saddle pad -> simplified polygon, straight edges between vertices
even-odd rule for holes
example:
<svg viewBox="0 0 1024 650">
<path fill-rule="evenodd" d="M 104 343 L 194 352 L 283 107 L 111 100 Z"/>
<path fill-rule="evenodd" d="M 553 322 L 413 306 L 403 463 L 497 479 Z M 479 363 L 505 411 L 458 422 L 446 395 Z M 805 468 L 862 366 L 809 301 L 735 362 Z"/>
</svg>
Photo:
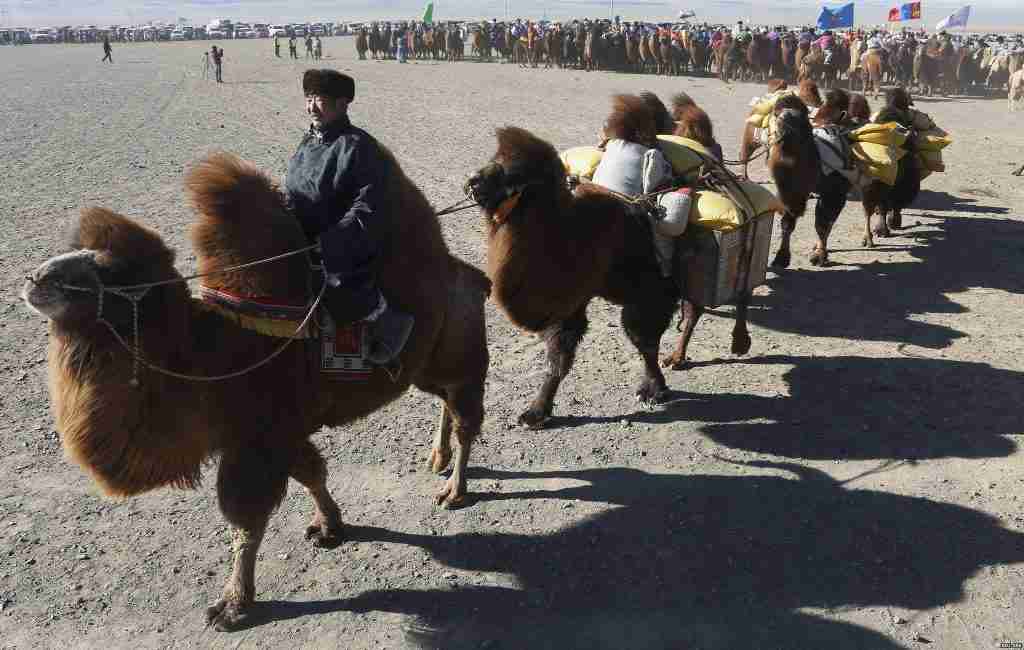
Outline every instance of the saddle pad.
<svg viewBox="0 0 1024 650">
<path fill-rule="evenodd" d="M 318 331 L 314 334 L 308 325 L 296 333 L 309 306 L 282 305 L 273 303 L 271 299 L 257 299 L 250 297 L 242 297 L 201 286 L 202 304 L 234 321 L 240 327 L 267 336 L 278 338 L 319 339 L 319 365 L 321 373 L 330 375 L 334 379 L 350 381 L 367 381 L 372 374 L 373 367 L 364 360 L 361 353 L 361 345 L 363 324 L 355 323 L 338 328 L 325 311 L 321 311 Z M 294 313 L 295 308 L 301 311 L 297 314 L 283 319 L 283 314 L 290 312 Z M 265 315 L 253 315 L 242 310 L 261 312 Z"/>
</svg>

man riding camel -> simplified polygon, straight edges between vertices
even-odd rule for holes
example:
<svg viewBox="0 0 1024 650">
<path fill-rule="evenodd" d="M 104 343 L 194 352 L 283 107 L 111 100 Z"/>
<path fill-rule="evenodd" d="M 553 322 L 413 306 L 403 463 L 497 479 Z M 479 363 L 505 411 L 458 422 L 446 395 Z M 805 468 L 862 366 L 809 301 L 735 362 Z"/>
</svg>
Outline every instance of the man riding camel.
<svg viewBox="0 0 1024 650">
<path fill-rule="evenodd" d="M 373 364 L 384 365 L 395 360 L 407 342 L 414 324 L 413 317 L 390 306 L 378 288 L 374 266 L 382 244 L 373 235 L 377 212 L 388 189 L 393 172 L 392 164 L 373 137 L 351 124 L 347 110 L 355 95 L 354 80 L 349 76 L 332 69 L 310 69 L 305 72 L 302 79 L 307 111 L 313 122 L 288 164 L 284 187 L 288 203 L 310 241 L 319 241 L 327 286 L 322 299 L 333 320 L 340 324 L 363 322 L 362 357 Z"/>
</svg>

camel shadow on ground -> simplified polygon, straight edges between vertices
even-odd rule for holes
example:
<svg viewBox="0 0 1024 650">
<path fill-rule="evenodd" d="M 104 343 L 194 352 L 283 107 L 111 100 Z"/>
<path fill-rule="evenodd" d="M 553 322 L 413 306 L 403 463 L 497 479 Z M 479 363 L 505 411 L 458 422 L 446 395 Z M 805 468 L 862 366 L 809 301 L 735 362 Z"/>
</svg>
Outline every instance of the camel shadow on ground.
<svg viewBox="0 0 1024 650">
<path fill-rule="evenodd" d="M 797 269 L 786 270 L 768 279 L 770 295 L 754 297 L 748 316 L 751 323 L 771 330 L 814 337 L 826 337 L 862 341 L 884 341 L 939 350 L 968 335 L 947 325 L 925 322 L 918 316 L 932 314 L 962 314 L 970 311 L 950 295 L 979 289 L 1024 294 L 1024 276 L 1018 272 L 1024 257 L 1024 222 L 976 217 L 941 217 L 938 230 L 920 231 L 912 227 L 879 242 L 902 248 L 910 238 L 915 244 L 907 250 L 917 261 L 852 263 L 846 254 L 837 252 L 833 259 L 844 266 L 821 270 Z M 905 215 L 904 220 L 913 226 L 913 216 Z M 871 254 L 871 250 L 861 249 L 860 257 Z M 757 354 L 757 337 L 755 331 L 753 353 Z"/>
<path fill-rule="evenodd" d="M 732 393 L 707 394 L 676 392 L 661 409 L 611 417 L 588 416 L 559 418 L 561 426 L 579 426 L 592 423 L 613 424 L 625 417 L 636 423 L 662 424 L 685 419 L 702 423 L 698 429 L 716 443 L 733 448 L 794 458 L 825 460 L 903 459 L 910 462 L 947 457 L 970 458 L 1007 457 L 1017 451 L 1017 444 L 1008 437 L 1024 431 L 1015 396 L 1024 388 L 1024 373 L 994 368 L 988 364 L 901 356 L 885 359 L 861 357 L 801 357 L 774 355 L 743 360 L 714 361 L 691 365 L 730 365 L 734 372 L 743 372 L 742 366 L 792 366 L 782 374 L 789 388 L 789 396 L 765 397 Z"/>
<path fill-rule="evenodd" d="M 1009 214 L 1009 209 L 1004 207 L 984 205 L 977 205 L 977 199 L 960 196 L 955 196 L 946 192 L 939 192 L 928 190 L 922 190 L 914 204 L 912 209 L 928 212 L 955 212 L 977 214 Z M 963 188 L 962 192 L 985 198 L 997 198 L 997 195 L 979 188 Z"/>
<path fill-rule="evenodd" d="M 744 463 L 755 475 L 736 476 L 652 474 L 626 467 L 542 472 L 471 471 L 472 478 L 500 480 L 503 491 L 479 497 L 491 500 L 539 500 L 538 509 L 550 500 L 615 506 L 561 529 L 541 534 L 465 533 L 445 537 L 399 532 L 371 526 L 348 526 L 348 538 L 363 543 L 408 545 L 423 548 L 444 566 L 480 574 L 505 574 L 514 580 L 516 587 L 479 585 L 433 589 L 382 589 L 365 591 L 350 599 L 263 603 L 260 621 L 291 619 L 343 610 L 400 613 L 405 645 L 456 650 L 463 648 L 637 649 L 694 648 L 717 650 L 740 648 L 902 648 L 897 640 L 857 624 L 800 611 L 801 607 L 834 610 L 895 607 L 923 610 L 962 600 L 965 581 L 983 567 L 1024 562 L 1024 535 L 1002 528 L 994 517 L 966 508 L 919 498 L 851 488 L 816 470 L 782 463 Z M 879 610 L 880 625 L 892 620 Z"/>
</svg>

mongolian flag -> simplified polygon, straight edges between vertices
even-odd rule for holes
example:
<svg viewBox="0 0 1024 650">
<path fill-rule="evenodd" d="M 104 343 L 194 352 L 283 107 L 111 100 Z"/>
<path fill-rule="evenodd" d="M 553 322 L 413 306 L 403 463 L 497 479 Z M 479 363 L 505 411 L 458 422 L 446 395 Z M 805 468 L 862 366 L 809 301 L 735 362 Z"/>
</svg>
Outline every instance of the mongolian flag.
<svg viewBox="0 0 1024 650">
<path fill-rule="evenodd" d="M 921 18 L 921 1 L 913 2 L 902 4 L 900 8 L 900 20 L 917 20 Z"/>
<path fill-rule="evenodd" d="M 888 22 L 898 22 L 901 20 L 900 15 L 900 10 L 898 7 L 894 7 L 889 10 L 888 18 Z"/>
</svg>

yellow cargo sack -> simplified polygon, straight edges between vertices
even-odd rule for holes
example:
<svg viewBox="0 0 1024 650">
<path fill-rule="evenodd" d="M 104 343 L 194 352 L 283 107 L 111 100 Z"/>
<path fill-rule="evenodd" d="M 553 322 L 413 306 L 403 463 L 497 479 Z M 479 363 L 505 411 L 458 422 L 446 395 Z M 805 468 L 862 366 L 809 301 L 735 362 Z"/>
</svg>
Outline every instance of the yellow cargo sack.
<svg viewBox="0 0 1024 650">
<path fill-rule="evenodd" d="M 906 142 L 909 132 L 895 121 L 882 124 L 869 124 L 850 132 L 851 150 L 856 162 L 870 177 L 889 185 L 894 185 L 898 172 L 898 161 L 908 153 L 901 146 Z"/>
<path fill-rule="evenodd" d="M 674 174 L 689 180 L 695 178 L 706 158 L 713 158 L 705 147 L 696 141 L 688 138 L 671 135 L 658 135 L 659 147 L 673 167 Z"/>
<path fill-rule="evenodd" d="M 796 94 L 791 90 L 783 90 L 768 94 L 754 101 L 751 106 L 751 110 L 746 122 L 765 129 L 765 117 L 771 115 L 778 100 L 786 96 Z"/>
<path fill-rule="evenodd" d="M 692 200 L 689 223 L 708 229 L 723 232 L 728 232 L 736 229 L 744 223 L 744 214 L 731 199 L 723 194 L 712 191 L 697 191 Z M 755 182 L 739 180 L 739 186 L 749 199 L 753 207 L 754 218 L 761 216 L 784 211 L 784 206 L 775 194 Z"/>
<path fill-rule="evenodd" d="M 703 145 L 691 139 L 672 135 L 658 135 L 659 147 L 672 166 L 674 174 L 688 180 L 695 179 L 700 168 L 705 163 L 701 155 L 709 158 L 712 156 Z M 568 173 L 589 181 L 593 176 L 604 155 L 604 151 L 594 146 L 581 146 L 567 149 L 559 155 Z"/>
<path fill-rule="evenodd" d="M 952 140 L 945 132 L 940 129 L 934 129 L 917 133 L 914 137 L 912 141 L 914 148 L 919 151 L 933 151 L 938 152 L 951 144 Z"/>
<path fill-rule="evenodd" d="M 583 179 L 587 180 L 591 180 L 604 154 L 602 150 L 592 146 L 579 146 L 567 150 L 561 153 L 560 157 L 569 174 L 578 176 Z"/>
</svg>

